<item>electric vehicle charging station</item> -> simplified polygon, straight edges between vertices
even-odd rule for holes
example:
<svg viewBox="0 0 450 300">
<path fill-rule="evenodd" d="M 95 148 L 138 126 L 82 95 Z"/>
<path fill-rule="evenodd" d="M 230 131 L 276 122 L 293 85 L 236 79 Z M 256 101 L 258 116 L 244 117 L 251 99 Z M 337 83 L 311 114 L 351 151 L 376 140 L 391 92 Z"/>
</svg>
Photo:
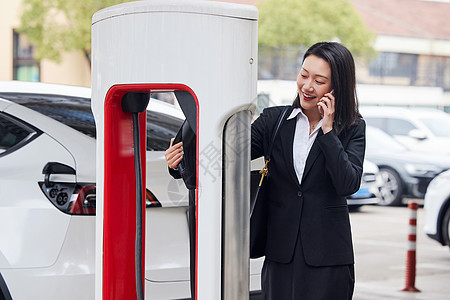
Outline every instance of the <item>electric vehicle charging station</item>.
<svg viewBox="0 0 450 300">
<path fill-rule="evenodd" d="M 145 183 L 145 105 L 132 115 L 122 105 L 127 98 L 133 98 L 136 103 L 145 102 L 153 92 L 175 92 L 180 105 L 196 135 L 196 266 L 195 287 L 196 299 L 247 299 L 249 294 L 249 239 L 250 127 L 251 112 L 256 95 L 257 69 L 257 10 L 253 6 L 207 1 L 156 0 L 131 2 L 104 9 L 94 14 L 92 22 L 92 105 L 97 127 L 97 174 L 96 299 L 133 299 L 137 297 L 140 283 L 137 284 L 137 266 L 135 238 L 137 214 L 136 197 L 141 199 L 141 206 L 145 212 L 145 199 L 139 195 L 139 190 L 145 192 L 145 186 L 137 188 L 139 180 Z M 133 135 L 140 141 L 140 159 L 136 160 L 136 142 Z M 140 166 L 144 178 L 135 177 Z M 144 253 L 145 240 L 138 247 Z M 153 296 L 145 293 L 147 300 Z M 145 264 L 143 257 L 139 263 Z"/>
</svg>

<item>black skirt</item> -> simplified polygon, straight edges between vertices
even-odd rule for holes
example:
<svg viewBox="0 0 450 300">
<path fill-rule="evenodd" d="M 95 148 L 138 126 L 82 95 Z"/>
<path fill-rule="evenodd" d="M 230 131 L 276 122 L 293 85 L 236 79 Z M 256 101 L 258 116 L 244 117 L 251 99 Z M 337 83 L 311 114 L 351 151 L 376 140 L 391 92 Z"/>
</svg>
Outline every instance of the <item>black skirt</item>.
<svg viewBox="0 0 450 300">
<path fill-rule="evenodd" d="M 354 287 L 354 265 L 346 265 L 319 267 L 310 266 L 305 262 L 300 234 L 298 234 L 293 260 L 288 264 L 279 263 L 266 259 L 263 266 L 261 282 L 262 285 L 263 299 L 270 300 L 348 300 L 352 299 Z"/>
</svg>

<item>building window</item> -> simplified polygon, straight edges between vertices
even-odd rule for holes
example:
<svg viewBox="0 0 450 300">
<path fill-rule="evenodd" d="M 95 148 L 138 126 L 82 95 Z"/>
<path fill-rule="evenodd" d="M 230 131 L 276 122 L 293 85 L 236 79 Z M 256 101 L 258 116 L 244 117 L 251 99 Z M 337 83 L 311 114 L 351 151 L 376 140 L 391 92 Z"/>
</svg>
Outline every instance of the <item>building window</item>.
<svg viewBox="0 0 450 300">
<path fill-rule="evenodd" d="M 40 63 L 33 58 L 34 51 L 34 47 L 27 40 L 25 36 L 13 30 L 13 79 L 23 81 L 40 81 Z"/>
<path fill-rule="evenodd" d="M 378 54 L 376 59 L 370 63 L 370 75 L 380 77 L 402 77 L 410 79 L 411 84 L 415 84 L 414 83 L 416 79 L 417 67 L 418 55 L 414 54 L 397 53 L 387 52 L 382 52 Z"/>
</svg>

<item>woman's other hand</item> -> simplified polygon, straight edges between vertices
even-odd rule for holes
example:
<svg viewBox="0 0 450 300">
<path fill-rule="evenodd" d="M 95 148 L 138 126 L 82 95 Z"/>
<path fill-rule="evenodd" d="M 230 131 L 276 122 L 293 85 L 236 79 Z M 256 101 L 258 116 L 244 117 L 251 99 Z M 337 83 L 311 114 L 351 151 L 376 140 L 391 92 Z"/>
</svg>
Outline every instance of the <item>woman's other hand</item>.
<svg viewBox="0 0 450 300">
<path fill-rule="evenodd" d="M 168 164 L 169 168 L 174 169 L 176 169 L 178 165 L 183 158 L 183 149 L 182 142 L 176 143 L 178 144 L 173 145 L 174 138 L 172 138 L 170 142 L 170 146 L 169 147 L 165 152 L 165 158 Z"/>
</svg>

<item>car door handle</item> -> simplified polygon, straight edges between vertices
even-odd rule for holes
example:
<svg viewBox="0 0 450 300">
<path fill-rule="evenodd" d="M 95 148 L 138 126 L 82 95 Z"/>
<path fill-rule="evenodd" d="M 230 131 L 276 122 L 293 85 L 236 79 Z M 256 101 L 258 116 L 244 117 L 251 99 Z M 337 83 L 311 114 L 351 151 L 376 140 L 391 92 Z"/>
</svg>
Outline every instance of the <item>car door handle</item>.
<svg viewBox="0 0 450 300">
<path fill-rule="evenodd" d="M 76 170 L 71 167 L 61 163 L 57 162 L 48 162 L 44 167 L 42 173 L 45 175 L 44 180 L 46 186 L 49 187 L 53 185 L 50 181 L 50 175 L 53 174 L 61 174 L 76 175 Z"/>
</svg>

